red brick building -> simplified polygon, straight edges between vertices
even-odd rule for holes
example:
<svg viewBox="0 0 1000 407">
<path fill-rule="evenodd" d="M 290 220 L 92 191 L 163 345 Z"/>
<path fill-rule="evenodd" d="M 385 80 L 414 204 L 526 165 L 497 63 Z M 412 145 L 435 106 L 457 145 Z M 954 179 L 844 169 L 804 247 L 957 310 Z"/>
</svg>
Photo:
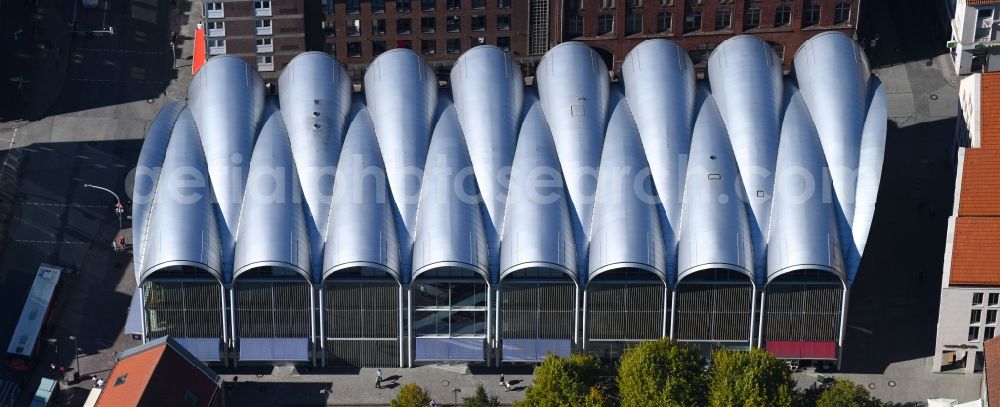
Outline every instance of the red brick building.
<svg viewBox="0 0 1000 407">
<path fill-rule="evenodd" d="M 748 34 L 756 36 L 772 44 L 788 69 L 791 63 L 791 58 L 804 41 L 821 32 L 835 30 L 853 36 L 858 22 L 858 0 L 566 0 L 554 2 L 556 15 L 561 15 L 562 25 L 554 28 L 555 40 L 559 42 L 572 40 L 585 42 L 600 52 L 607 63 L 613 61 L 616 71 L 630 50 L 639 43 L 650 38 L 664 38 L 674 41 L 687 50 L 695 64 L 704 64 L 712 50 L 723 41 L 735 35 Z"/>
<path fill-rule="evenodd" d="M 257 69 L 265 79 L 274 79 L 294 56 L 305 51 L 304 11 L 306 2 L 302 0 L 206 0 L 203 4 L 203 12 L 205 24 L 206 49 L 209 56 L 214 55 L 227 54 L 241 57 Z"/>
</svg>

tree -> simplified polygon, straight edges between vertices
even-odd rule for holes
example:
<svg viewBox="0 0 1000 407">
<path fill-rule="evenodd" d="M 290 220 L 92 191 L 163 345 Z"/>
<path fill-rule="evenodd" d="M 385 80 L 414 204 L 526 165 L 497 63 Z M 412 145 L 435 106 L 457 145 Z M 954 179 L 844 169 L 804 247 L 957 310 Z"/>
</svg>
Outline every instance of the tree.
<svg viewBox="0 0 1000 407">
<path fill-rule="evenodd" d="M 463 405 L 466 407 L 499 407 L 500 403 L 499 398 L 496 396 L 489 395 L 482 384 L 479 384 L 474 395 L 470 397 L 463 397 Z"/>
<path fill-rule="evenodd" d="M 714 353 L 712 359 L 713 367 L 710 374 L 709 389 L 709 405 L 713 407 L 749 407 L 762 406 L 791 407 L 794 385 L 788 366 L 784 363 L 775 359 L 773 355 L 761 349 L 753 349 L 748 352 L 721 350 Z"/>
<path fill-rule="evenodd" d="M 429 405 L 431 401 L 430 397 L 424 389 L 412 382 L 401 387 L 399 393 L 396 398 L 391 401 L 391 407 L 425 407 Z"/>
<path fill-rule="evenodd" d="M 820 395 L 816 403 L 816 407 L 880 407 L 883 405 L 881 401 L 871 396 L 868 391 L 862 386 L 845 379 L 836 379 L 833 384 L 824 390 Z"/>
<path fill-rule="evenodd" d="M 678 344 L 668 339 L 644 342 L 627 350 L 620 360 L 617 380 L 620 403 L 623 407 L 656 405 L 684 407 L 691 406 L 701 406 L 706 404 L 707 380 L 703 367 L 704 363 L 696 349 Z"/>
<path fill-rule="evenodd" d="M 605 375 L 598 359 L 594 356 L 575 354 L 567 358 L 549 354 L 535 370 L 535 377 L 534 384 L 527 389 L 525 399 L 516 405 L 528 407 L 573 406 L 586 406 L 600 407 L 591 403 L 604 403 L 605 397 L 598 386 L 600 378 Z"/>
</svg>

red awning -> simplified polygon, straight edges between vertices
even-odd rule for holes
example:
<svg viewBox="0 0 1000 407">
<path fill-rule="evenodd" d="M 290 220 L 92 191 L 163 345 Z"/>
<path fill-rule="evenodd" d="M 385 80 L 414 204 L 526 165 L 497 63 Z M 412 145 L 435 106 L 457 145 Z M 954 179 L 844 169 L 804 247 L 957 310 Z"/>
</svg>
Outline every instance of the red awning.
<svg viewBox="0 0 1000 407">
<path fill-rule="evenodd" d="M 835 341 L 767 341 L 766 346 L 766 350 L 774 354 L 776 358 L 783 359 L 798 359 L 821 360 L 836 360 L 836 353 L 837 347 Z"/>
<path fill-rule="evenodd" d="M 206 45 L 203 26 L 199 23 L 195 31 L 194 48 L 192 66 L 192 75 L 197 74 L 198 70 L 205 64 L 207 55 L 206 54 Z"/>
</svg>

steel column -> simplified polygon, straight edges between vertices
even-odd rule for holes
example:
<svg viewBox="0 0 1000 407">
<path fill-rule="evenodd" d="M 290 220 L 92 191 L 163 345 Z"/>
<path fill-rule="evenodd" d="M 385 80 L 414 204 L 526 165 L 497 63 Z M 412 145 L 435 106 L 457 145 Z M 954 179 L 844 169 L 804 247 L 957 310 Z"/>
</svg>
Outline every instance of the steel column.
<svg viewBox="0 0 1000 407">
<path fill-rule="evenodd" d="M 757 291 L 753 283 L 752 285 L 751 304 L 749 335 L 748 341 L 750 349 L 754 347 L 754 342 L 753 340 L 755 324 L 756 306 Z"/>
<path fill-rule="evenodd" d="M 399 354 L 399 367 L 401 368 L 405 367 L 404 362 L 403 332 L 403 311 L 402 307 L 403 299 L 403 289 L 402 284 L 397 281 L 398 287 L 397 309 L 398 321 L 398 327 L 397 331 Z"/>
<path fill-rule="evenodd" d="M 316 368 L 316 323 L 315 312 L 310 312 L 310 332 L 311 352 L 310 358 L 312 366 Z M 315 290 L 311 283 L 307 282 L 309 286 L 310 304 L 310 309 L 315 309 L 316 304 L 315 299 Z"/>
<path fill-rule="evenodd" d="M 675 337 L 676 305 L 676 298 L 678 290 L 676 286 L 675 289 L 671 293 L 671 306 L 670 331 L 669 336 L 672 341 Z"/>
<path fill-rule="evenodd" d="M 224 345 L 224 353 L 223 357 L 224 365 L 228 367 L 229 357 L 231 348 L 231 344 L 227 327 L 227 323 L 225 307 L 226 302 L 225 299 L 225 290 L 224 285 L 220 282 L 219 289 L 220 287 L 220 308 L 222 331 L 222 338 Z"/>
<path fill-rule="evenodd" d="M 324 291 L 325 280 L 324 283 L 321 283 L 319 289 L 318 301 L 319 317 L 319 328 L 320 350 L 321 353 L 320 358 L 320 363 L 322 367 L 326 367 L 327 361 L 327 353 L 325 347 L 326 342 L 325 331 L 325 324 Z"/>
<path fill-rule="evenodd" d="M 230 305 L 230 314 L 232 327 L 231 332 L 231 336 L 233 340 L 233 347 L 235 348 L 238 339 L 236 327 L 236 319 L 235 310 L 236 306 L 235 297 L 235 284 L 232 284 L 229 289 Z M 238 356 L 234 356 L 233 361 L 233 366 L 238 366 Z"/>
<path fill-rule="evenodd" d="M 765 288 L 761 293 L 761 309 L 760 322 L 758 328 L 758 335 L 757 348 L 764 348 L 763 341 L 763 337 L 764 327 L 766 320 L 766 285 Z"/>
</svg>

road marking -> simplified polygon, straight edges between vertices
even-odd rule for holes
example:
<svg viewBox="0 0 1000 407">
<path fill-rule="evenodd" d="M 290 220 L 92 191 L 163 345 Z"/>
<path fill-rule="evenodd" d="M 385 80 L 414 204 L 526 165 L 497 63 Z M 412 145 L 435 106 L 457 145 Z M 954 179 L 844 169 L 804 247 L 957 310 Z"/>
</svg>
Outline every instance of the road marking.
<svg viewBox="0 0 1000 407">
<path fill-rule="evenodd" d="M 141 50 L 113 49 L 115 48 L 74 48 L 75 51 L 91 52 L 114 53 L 138 54 L 143 55 L 162 55 L 166 53 L 162 52 Z"/>
<path fill-rule="evenodd" d="M 83 82 L 100 83 L 128 83 L 137 84 L 160 85 L 165 85 L 168 83 L 164 81 L 157 81 L 135 80 L 123 80 L 101 79 L 79 78 L 70 78 L 70 80 L 75 81 Z"/>
<path fill-rule="evenodd" d="M 43 240 L 32 240 L 16 239 L 15 242 L 21 243 L 44 244 L 62 244 L 83 245 L 88 245 L 91 243 L 89 242 L 65 241 Z"/>
<path fill-rule="evenodd" d="M 84 204 L 70 204 L 54 203 L 32 202 L 22 202 L 22 205 L 42 206 L 63 207 L 69 207 L 92 208 L 108 208 L 112 206 L 110 205 Z"/>
<path fill-rule="evenodd" d="M 848 325 L 848 328 L 850 328 L 866 334 L 871 336 L 872 332 L 872 331 L 868 329 L 859 326 L 853 325 Z"/>
</svg>

